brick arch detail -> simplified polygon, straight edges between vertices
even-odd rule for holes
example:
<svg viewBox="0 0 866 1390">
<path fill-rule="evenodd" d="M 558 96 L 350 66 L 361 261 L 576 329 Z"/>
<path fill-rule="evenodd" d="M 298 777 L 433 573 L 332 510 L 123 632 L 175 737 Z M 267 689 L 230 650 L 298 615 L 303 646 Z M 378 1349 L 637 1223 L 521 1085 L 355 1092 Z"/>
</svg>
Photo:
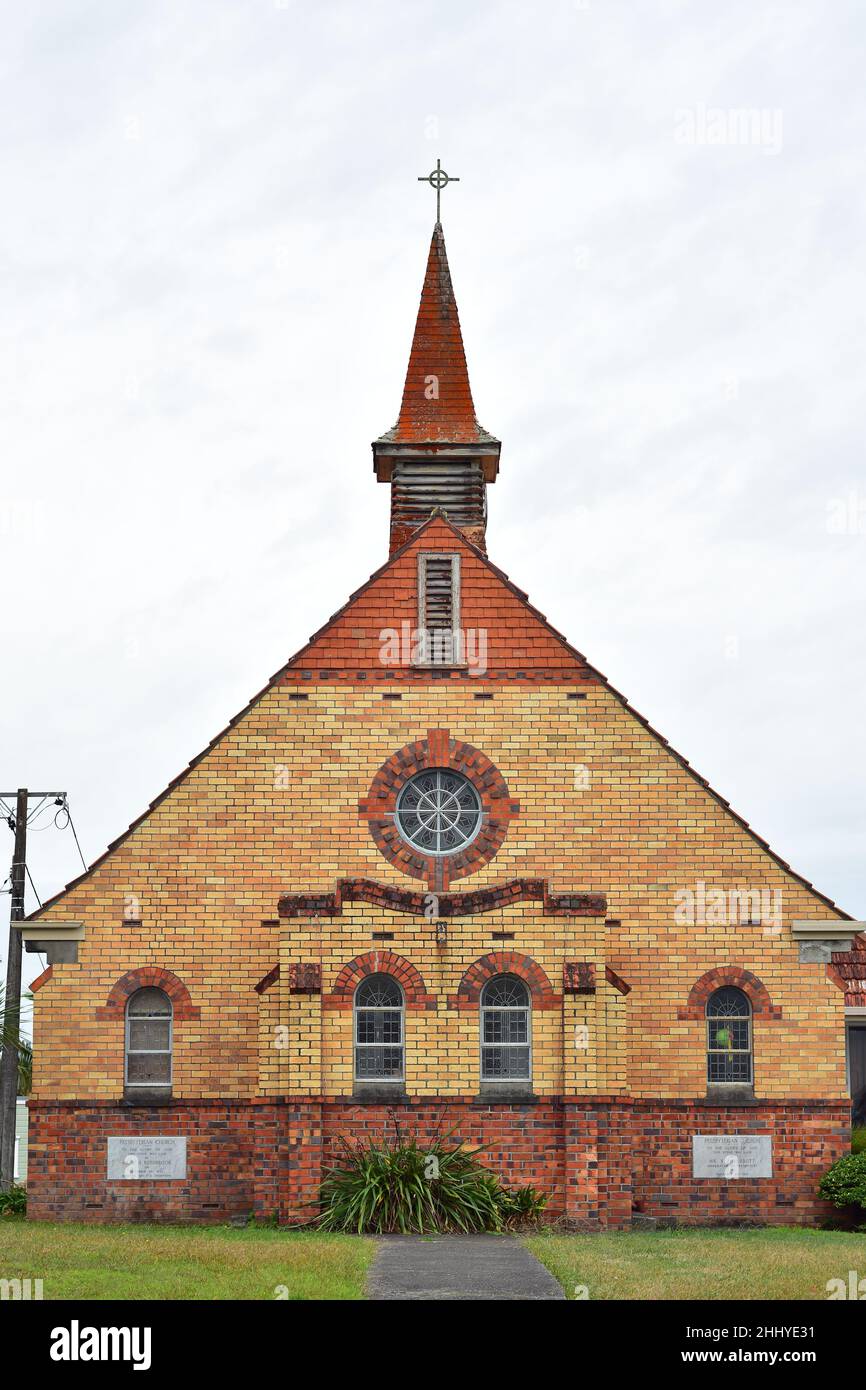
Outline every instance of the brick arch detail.
<svg viewBox="0 0 866 1390">
<path fill-rule="evenodd" d="M 548 977 L 542 967 L 531 957 L 514 952 L 491 952 L 475 961 L 465 972 L 460 982 L 456 995 L 449 997 L 448 1006 L 460 1010 L 470 1010 L 478 1008 L 482 989 L 490 979 L 503 974 L 512 974 L 523 980 L 530 989 L 533 1010 L 556 1010 L 562 1005 L 562 995 L 555 993 Z"/>
<path fill-rule="evenodd" d="M 415 966 L 401 956 L 391 951 L 373 950 L 356 957 L 341 968 L 331 993 L 322 996 L 322 1006 L 326 1009 L 352 1009 L 355 989 L 364 978 L 374 974 L 385 974 L 395 978 L 403 989 L 405 1008 L 409 1011 L 436 1010 L 436 998 L 429 995 L 423 978 Z"/>
<path fill-rule="evenodd" d="M 154 987 L 163 990 L 172 1002 L 173 1021 L 195 1020 L 200 1017 L 200 1009 L 193 1004 L 187 987 L 180 978 L 165 968 L 156 966 L 145 966 L 128 971 L 112 986 L 105 1004 L 96 1008 L 95 1017 L 100 1020 L 122 1020 L 125 1016 L 126 1005 L 129 998 L 141 988 Z"/>
<path fill-rule="evenodd" d="M 753 1016 L 767 1020 L 777 1020 L 782 1018 L 782 1007 L 774 1005 L 764 984 L 756 975 L 741 966 L 722 966 L 707 971 L 692 985 L 686 1006 L 678 1009 L 678 1019 L 705 1019 L 708 999 L 715 990 L 730 985 L 741 990 L 750 1000 Z"/>
<path fill-rule="evenodd" d="M 426 881 L 431 891 L 444 892 L 456 880 L 478 871 L 494 858 L 504 841 L 510 820 L 520 813 L 519 802 L 512 797 L 504 777 L 488 757 L 472 745 L 451 736 L 449 729 L 429 729 L 427 736 L 405 746 L 390 756 L 377 772 L 366 796 L 359 804 L 359 812 L 368 822 L 373 840 L 381 854 L 404 874 Z M 460 773 L 472 783 L 480 798 L 483 815 L 482 827 L 473 842 L 451 855 L 428 856 L 402 839 L 395 822 L 397 798 L 405 783 L 419 771 L 446 767 Z"/>
</svg>

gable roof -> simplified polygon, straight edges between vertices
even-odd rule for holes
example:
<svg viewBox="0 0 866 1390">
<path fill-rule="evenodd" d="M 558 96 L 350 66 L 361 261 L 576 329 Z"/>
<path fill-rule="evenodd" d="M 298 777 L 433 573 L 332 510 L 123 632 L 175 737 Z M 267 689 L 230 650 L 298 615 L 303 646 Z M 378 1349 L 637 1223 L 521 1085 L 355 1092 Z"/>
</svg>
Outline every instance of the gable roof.
<svg viewBox="0 0 866 1390">
<path fill-rule="evenodd" d="M 431 683 L 443 677 L 471 681 L 475 686 L 512 680 L 604 687 L 678 763 L 748 834 L 778 865 L 846 921 L 851 916 L 792 868 L 647 720 L 530 602 L 527 594 L 521 590 L 441 512 L 437 511 L 415 532 L 277 672 L 123 832 L 83 871 L 27 918 L 34 921 L 103 863 L 252 709 L 279 683 L 312 683 L 316 675 L 320 681 L 376 678 L 389 684 L 402 679 Z M 466 552 L 509 597 L 513 606 L 498 609 L 508 635 L 508 659 L 498 665 L 493 660 L 484 675 L 411 668 L 394 669 L 372 658 L 368 630 L 351 628 L 356 635 L 346 642 L 349 615 L 354 616 L 382 581 L 408 568 L 414 574 L 412 551 L 422 550 L 422 541 Z M 528 637 L 523 650 L 518 644 L 516 665 L 514 612 L 521 612 Z M 410 596 L 404 578 L 393 592 L 410 598 L 410 612 L 414 612 L 414 578 Z M 381 623 L 383 605 L 373 604 L 372 614 Z M 342 633 L 344 639 L 336 645 L 328 640 Z"/>
</svg>

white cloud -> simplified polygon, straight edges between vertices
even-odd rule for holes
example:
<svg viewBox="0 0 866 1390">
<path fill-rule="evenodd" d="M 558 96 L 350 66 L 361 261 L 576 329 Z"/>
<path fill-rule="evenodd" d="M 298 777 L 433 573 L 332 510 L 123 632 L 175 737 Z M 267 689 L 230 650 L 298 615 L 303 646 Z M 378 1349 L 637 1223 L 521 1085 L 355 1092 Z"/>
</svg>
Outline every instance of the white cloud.
<svg viewBox="0 0 866 1390">
<path fill-rule="evenodd" d="M 66 788 L 87 853 L 98 854 L 386 555 L 388 494 L 374 484 L 368 442 L 395 420 L 433 213 L 431 192 L 416 181 L 439 157 L 462 180 L 444 194 L 443 216 L 480 420 L 504 440 L 502 472 L 490 499 L 491 556 L 784 855 L 849 910 L 866 914 L 862 873 L 864 744 L 861 721 L 866 534 L 828 532 L 827 507 L 863 481 L 864 96 L 861 78 L 865 22 L 856 2 L 709 6 L 670 3 L 431 4 L 155 3 L 142 8 L 73 0 L 7 14 L 0 86 L 0 254 L 6 331 L 0 353 L 3 436 L 3 763 L 5 780 Z M 782 112 L 782 148 L 677 143 L 676 111 L 696 107 Z M 34 840 L 31 869 L 44 896 L 76 872 L 74 846 L 53 832 Z"/>
</svg>

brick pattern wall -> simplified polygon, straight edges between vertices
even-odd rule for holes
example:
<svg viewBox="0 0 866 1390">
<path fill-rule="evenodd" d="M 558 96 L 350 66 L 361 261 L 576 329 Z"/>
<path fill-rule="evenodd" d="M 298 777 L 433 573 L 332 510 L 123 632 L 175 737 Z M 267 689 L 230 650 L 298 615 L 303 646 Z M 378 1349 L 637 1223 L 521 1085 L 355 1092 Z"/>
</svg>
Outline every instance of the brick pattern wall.
<svg viewBox="0 0 866 1390">
<path fill-rule="evenodd" d="M 770 1224 L 815 1224 L 838 1212 L 817 1198 L 817 1184 L 826 1167 L 850 1150 L 850 1106 L 806 1099 L 797 1103 L 764 1102 L 753 1106 L 720 1109 L 695 1101 L 659 1103 L 644 1101 L 635 1103 L 630 1129 L 633 1160 L 635 1209 L 658 1218 L 674 1218 L 684 1223 L 720 1224 L 748 1219 Z M 773 1179 L 696 1179 L 692 1177 L 692 1135 L 697 1134 L 768 1135 L 772 1136 Z"/>
<path fill-rule="evenodd" d="M 222 1102 L 127 1108 L 109 1104 L 31 1102 L 29 1107 L 31 1155 L 28 1189 L 28 1216 L 34 1219 L 92 1221 L 184 1221 L 217 1222 L 252 1209 L 254 1159 L 272 1107 Z M 107 1142 L 108 1136 L 187 1136 L 188 1180 L 109 1182 L 106 1177 Z"/>
<path fill-rule="evenodd" d="M 453 1139 L 483 1150 L 479 1158 L 513 1187 L 531 1184 L 548 1194 L 547 1215 L 587 1230 L 624 1228 L 635 1212 L 680 1224 L 818 1224 L 832 1210 L 817 1198 L 817 1177 L 850 1146 L 847 1107 L 819 1101 L 722 1109 L 698 1102 L 633 1102 L 621 1096 L 576 1097 L 527 1103 L 486 1103 L 475 1098 L 384 1104 L 306 1097 L 260 1102 L 205 1102 L 137 1109 L 82 1103 L 30 1103 L 29 1216 L 45 1220 L 217 1223 L 250 1214 L 291 1224 L 308 1221 L 314 1213 L 321 1173 L 341 1161 L 342 1143 L 392 1140 L 399 1134 L 425 1145 L 453 1131 Z M 186 1135 L 188 1179 L 166 1182 L 106 1180 L 107 1137 L 123 1135 Z M 728 1181 L 691 1178 L 692 1134 L 772 1135 L 774 1178 Z"/>
<path fill-rule="evenodd" d="M 469 1098 L 447 1102 L 423 1101 L 410 1104 L 355 1104 L 350 1100 L 325 1106 L 323 1125 L 323 1167 L 340 1162 L 340 1138 L 361 1142 L 393 1140 L 398 1132 L 426 1145 L 454 1130 L 454 1143 L 461 1141 L 471 1148 L 483 1147 L 479 1158 L 511 1186 L 535 1185 L 550 1195 L 550 1213 L 561 1214 L 564 1209 L 564 1162 L 561 1105 L 552 1101 L 530 1104 L 485 1104 Z"/>
<path fill-rule="evenodd" d="M 845 1102 L 843 994 L 821 965 L 801 965 L 790 920 L 833 916 L 826 902 L 777 861 L 600 679 L 445 522 L 437 518 L 250 707 L 86 877 L 41 915 L 86 923 L 77 964 L 55 964 L 36 995 L 34 1097 L 49 1125 L 65 1114 L 72 1145 L 90 1143 L 97 1123 L 79 1107 L 54 1109 L 60 1101 L 117 1104 L 123 1091 L 123 1021 L 114 1007 L 134 971 L 166 971 L 185 991 L 174 1029 L 174 1108 L 154 1113 L 155 1133 L 186 1104 L 190 1124 L 213 1126 L 221 1102 L 249 1138 L 228 1140 L 217 1127 L 216 1161 L 236 1143 L 234 1184 L 253 1166 L 254 1102 L 293 1096 L 303 1105 L 352 1098 L 352 1011 L 322 1007 L 349 962 L 380 949 L 401 957 L 418 973 L 434 1006 L 406 1012 L 407 1091 L 419 1102 L 463 1105 L 478 1092 L 478 1016 L 455 1004 L 466 972 L 492 952 L 513 952 L 538 964 L 558 1005 L 533 1010 L 533 1087 L 543 1104 L 596 1105 L 599 1096 L 691 1103 L 705 1088 L 705 1024 L 693 1002 L 696 983 L 719 969 L 757 980 L 773 1006 L 754 1015 L 755 1089 L 760 1103 Z M 459 883 L 468 894 L 528 879 L 549 883 L 548 899 L 526 896 L 466 905 L 437 923 L 402 907 L 393 895 L 419 886 L 378 850 L 360 806 L 387 758 L 438 729 L 484 753 L 518 806 L 495 856 Z M 383 669 L 377 658 L 380 629 L 415 620 L 416 549 L 461 547 L 464 623 L 489 629 L 489 670 L 477 678 Z M 561 1183 L 572 1204 L 620 1203 L 623 1170 L 616 1133 L 598 1141 L 608 1155 L 603 1173 L 580 1140 L 581 1115 L 575 1110 L 570 1172 Z M 681 896 L 700 890 L 762 892 L 770 909 L 761 921 L 681 920 Z M 61 1205 L 59 1172 L 77 1173 L 60 1154 L 34 1166 L 34 1211 Z M 381 899 L 345 902 L 332 914 L 317 907 L 348 877 L 382 885 Z M 595 992 L 562 992 L 567 963 L 592 972 Z M 204 1220 L 205 1169 L 184 1200 Z M 322 993 L 296 990 L 300 967 L 318 969 Z M 278 1195 L 286 1183 L 264 1157 L 262 1183 Z M 310 893 L 310 907 L 284 916 L 280 901 Z M 832 1135 L 808 1151 L 817 1165 L 833 1145 Z M 315 1146 L 315 1124 L 297 1152 L 304 1164 Z M 621 1124 L 594 1109 L 596 1130 Z M 176 1193 L 165 1193 L 164 1215 L 175 1212 Z M 568 910 L 567 895 L 581 895 L 582 911 Z M 217 1197 L 231 1211 L 233 1188 Z M 129 1111 L 128 1124 L 152 1123 Z"/>
</svg>

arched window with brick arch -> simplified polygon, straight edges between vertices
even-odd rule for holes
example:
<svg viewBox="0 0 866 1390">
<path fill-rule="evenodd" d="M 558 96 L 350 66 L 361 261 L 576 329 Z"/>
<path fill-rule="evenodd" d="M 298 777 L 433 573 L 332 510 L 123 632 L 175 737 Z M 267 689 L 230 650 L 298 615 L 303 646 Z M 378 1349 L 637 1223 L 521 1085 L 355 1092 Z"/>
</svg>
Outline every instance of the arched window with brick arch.
<svg viewBox="0 0 866 1390">
<path fill-rule="evenodd" d="M 390 974 L 379 973 L 366 976 L 356 987 L 353 1004 L 354 1028 L 354 1076 L 356 1083 L 402 1083 L 404 1078 L 404 1027 L 405 1003 L 403 991 L 398 981 Z"/>
<path fill-rule="evenodd" d="M 531 999 L 528 985 L 516 975 L 500 974 L 487 981 L 482 989 L 480 997 L 481 1082 L 506 1082 L 529 1081 L 531 1074 Z"/>
<path fill-rule="evenodd" d="M 148 986 L 139 989 L 129 996 L 126 1006 L 125 1056 L 125 1089 L 132 1098 L 154 1095 L 159 1098 L 167 1099 L 171 1096 L 173 1012 L 171 999 L 165 991 L 156 987 Z"/>
<path fill-rule="evenodd" d="M 734 986 L 723 986 L 710 993 L 706 1005 L 707 1045 L 707 1080 L 709 1084 L 751 1084 L 753 1079 L 752 1032 L 752 1007 L 746 992 Z"/>
</svg>

